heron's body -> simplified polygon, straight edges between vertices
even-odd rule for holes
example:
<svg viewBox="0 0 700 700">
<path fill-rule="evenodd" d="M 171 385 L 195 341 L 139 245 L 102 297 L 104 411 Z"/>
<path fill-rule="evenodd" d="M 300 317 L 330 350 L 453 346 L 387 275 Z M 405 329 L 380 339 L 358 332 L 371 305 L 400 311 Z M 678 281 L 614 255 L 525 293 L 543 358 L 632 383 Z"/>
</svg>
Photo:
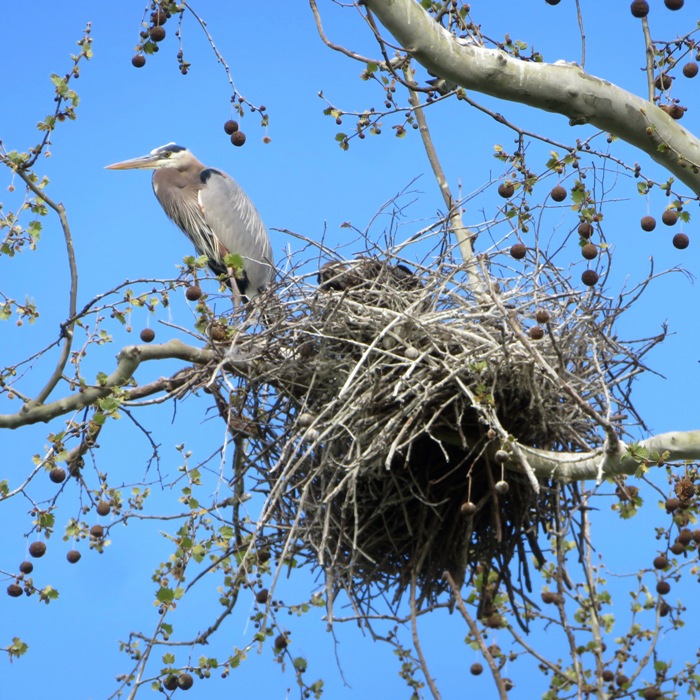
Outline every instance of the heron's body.
<svg viewBox="0 0 700 700">
<path fill-rule="evenodd" d="M 243 273 L 236 275 L 236 284 L 242 295 L 251 298 L 259 294 L 271 282 L 273 271 L 271 245 L 262 219 L 251 201 L 233 178 L 219 170 L 207 167 L 185 148 L 171 143 L 153 150 L 148 156 L 106 166 L 112 169 L 147 168 L 154 169 L 152 181 L 154 192 L 166 214 L 190 239 L 199 254 L 207 256 L 209 266 L 216 276 L 229 273 L 223 257 L 228 253 L 240 255 L 243 261 Z"/>
</svg>

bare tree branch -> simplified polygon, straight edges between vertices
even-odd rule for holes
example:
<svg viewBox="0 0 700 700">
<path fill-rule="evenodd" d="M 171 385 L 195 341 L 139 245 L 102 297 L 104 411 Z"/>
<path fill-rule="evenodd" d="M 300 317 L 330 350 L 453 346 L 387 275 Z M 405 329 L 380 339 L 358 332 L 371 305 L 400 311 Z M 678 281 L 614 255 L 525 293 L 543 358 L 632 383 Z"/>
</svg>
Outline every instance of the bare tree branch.
<svg viewBox="0 0 700 700">
<path fill-rule="evenodd" d="M 108 395 L 116 388 L 127 385 L 142 362 L 154 360 L 177 359 L 198 364 L 205 364 L 216 358 L 213 350 L 196 348 L 185 344 L 176 339 L 160 345 L 137 345 L 124 347 L 117 356 L 118 362 L 116 369 L 98 386 L 86 387 L 76 393 L 46 404 L 25 404 L 18 413 L 0 415 L 0 428 L 16 428 L 40 422 L 47 422 L 57 417 L 89 406 Z M 160 389 L 160 383 L 154 385 L 155 390 Z M 137 395 L 142 396 L 143 392 L 139 391 Z"/>
</svg>

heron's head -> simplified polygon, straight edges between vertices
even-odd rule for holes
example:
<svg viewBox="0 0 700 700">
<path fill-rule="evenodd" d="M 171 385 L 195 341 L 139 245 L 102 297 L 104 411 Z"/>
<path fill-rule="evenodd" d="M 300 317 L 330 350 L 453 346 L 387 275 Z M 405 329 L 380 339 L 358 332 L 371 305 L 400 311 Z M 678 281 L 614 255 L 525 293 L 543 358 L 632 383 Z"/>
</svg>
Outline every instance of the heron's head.
<svg viewBox="0 0 700 700">
<path fill-rule="evenodd" d="M 185 148 L 174 143 L 169 143 L 153 150 L 147 155 L 116 163 L 106 166 L 107 169 L 121 170 L 126 169 L 149 169 L 174 168 L 180 170 L 185 170 L 192 164 L 198 162 L 191 152 Z"/>
</svg>

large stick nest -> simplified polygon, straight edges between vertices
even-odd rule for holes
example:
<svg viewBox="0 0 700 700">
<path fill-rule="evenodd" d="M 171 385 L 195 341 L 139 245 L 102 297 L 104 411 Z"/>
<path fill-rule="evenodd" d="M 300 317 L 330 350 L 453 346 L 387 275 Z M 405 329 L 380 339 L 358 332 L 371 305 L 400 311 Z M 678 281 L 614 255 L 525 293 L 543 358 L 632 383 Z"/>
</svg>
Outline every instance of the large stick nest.
<svg viewBox="0 0 700 700">
<path fill-rule="evenodd" d="M 620 344 L 612 335 L 612 323 L 623 308 L 622 299 L 613 303 L 591 288 L 574 288 L 558 269 L 545 264 L 527 277 L 500 271 L 498 286 L 482 259 L 467 276 L 462 266 L 410 270 L 402 261 L 386 256 L 325 264 L 313 286 L 302 277 L 289 276 L 285 287 L 261 302 L 267 327 L 257 336 L 239 341 L 237 353 L 256 347 L 255 379 L 247 388 L 249 414 L 262 428 L 250 452 L 251 461 L 271 465 L 265 476 L 269 491 L 263 520 L 281 534 L 283 553 L 321 566 L 333 591 L 346 590 L 357 608 L 368 609 L 377 594 L 396 600 L 414 583 L 422 600 L 432 603 L 445 587 L 444 571 L 460 583 L 487 567 L 508 583 L 513 556 L 528 580 L 526 549 L 542 558 L 536 535 L 554 519 L 554 506 L 546 479 L 534 479 L 512 454 L 513 442 L 554 451 L 590 450 L 601 445 L 605 434 L 595 414 L 613 423 L 632 411 L 628 385 L 641 368 L 640 357 L 652 343 Z M 262 412 L 260 394 L 265 385 L 275 389 Z M 537 325 L 545 331 L 544 338 L 532 340 L 529 329 Z M 473 294 L 475 274 L 489 291 Z"/>
</svg>

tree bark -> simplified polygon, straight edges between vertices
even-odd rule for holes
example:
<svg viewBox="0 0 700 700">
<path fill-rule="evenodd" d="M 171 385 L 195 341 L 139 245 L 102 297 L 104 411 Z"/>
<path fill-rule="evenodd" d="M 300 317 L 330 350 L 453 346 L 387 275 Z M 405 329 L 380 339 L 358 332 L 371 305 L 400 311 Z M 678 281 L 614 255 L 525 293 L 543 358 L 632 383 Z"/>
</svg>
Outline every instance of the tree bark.
<svg viewBox="0 0 700 700">
<path fill-rule="evenodd" d="M 542 478 L 553 478 L 566 481 L 578 481 L 590 479 L 600 479 L 620 475 L 634 475 L 640 467 L 639 461 L 631 456 L 628 445 L 620 442 L 620 448 L 613 454 L 608 453 L 603 449 L 587 453 L 557 453 L 519 445 L 517 449 L 523 453 L 536 475 Z M 636 446 L 648 452 L 651 459 L 645 466 L 661 466 L 665 463 L 689 460 L 696 461 L 700 460 L 700 430 L 663 433 L 640 441 Z"/>
</svg>

